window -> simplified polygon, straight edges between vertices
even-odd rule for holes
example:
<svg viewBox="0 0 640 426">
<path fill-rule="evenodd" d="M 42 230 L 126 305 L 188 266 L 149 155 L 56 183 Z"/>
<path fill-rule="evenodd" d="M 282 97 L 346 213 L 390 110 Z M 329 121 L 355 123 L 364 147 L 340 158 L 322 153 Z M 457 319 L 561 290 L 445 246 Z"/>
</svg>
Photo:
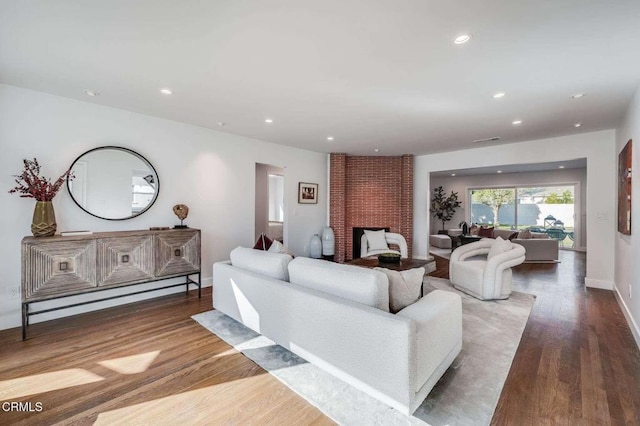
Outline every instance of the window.
<svg viewBox="0 0 640 426">
<path fill-rule="evenodd" d="M 515 230 L 529 228 L 534 232 L 543 232 L 560 241 L 563 247 L 573 247 L 575 222 L 575 185 L 559 185 L 557 186 L 520 187 L 494 188 L 475 188 L 469 190 L 469 198 L 471 202 L 471 222 L 483 225 L 494 226 L 498 228 Z"/>
</svg>

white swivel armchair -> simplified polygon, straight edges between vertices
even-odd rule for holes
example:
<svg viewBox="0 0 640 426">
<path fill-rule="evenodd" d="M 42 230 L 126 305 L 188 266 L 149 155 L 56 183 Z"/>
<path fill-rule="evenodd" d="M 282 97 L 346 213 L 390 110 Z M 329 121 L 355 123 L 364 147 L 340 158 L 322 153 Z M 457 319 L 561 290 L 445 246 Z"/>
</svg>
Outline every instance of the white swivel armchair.
<svg viewBox="0 0 640 426">
<path fill-rule="evenodd" d="M 511 295 L 512 273 L 511 267 L 524 263 L 526 250 L 523 246 L 509 242 L 490 239 L 484 239 L 479 241 L 460 246 L 451 255 L 449 267 L 450 280 L 454 287 L 481 300 L 506 299 Z M 494 243 L 504 244 L 504 250 L 485 258 L 480 256 L 488 255 Z"/>
<path fill-rule="evenodd" d="M 374 249 L 370 248 L 366 234 L 363 234 L 361 238 L 361 257 L 377 256 L 377 255 L 385 253 L 392 253 L 399 254 L 403 258 L 408 258 L 408 248 L 406 240 L 401 234 L 387 232 L 383 232 L 387 245 L 392 244 L 399 246 L 399 251 L 388 248 L 386 249 Z"/>
</svg>

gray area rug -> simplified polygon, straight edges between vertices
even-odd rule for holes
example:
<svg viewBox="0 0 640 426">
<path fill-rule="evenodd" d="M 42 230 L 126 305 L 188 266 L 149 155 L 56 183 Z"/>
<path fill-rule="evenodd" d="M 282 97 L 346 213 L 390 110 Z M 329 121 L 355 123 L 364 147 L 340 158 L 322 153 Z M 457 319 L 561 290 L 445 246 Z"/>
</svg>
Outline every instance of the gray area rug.
<svg viewBox="0 0 640 426">
<path fill-rule="evenodd" d="M 412 416 L 406 416 L 340 380 L 216 310 L 192 316 L 196 321 L 262 367 L 312 404 L 337 423 L 347 425 L 489 425 L 534 301 L 534 296 L 514 291 L 509 300 L 495 301 L 480 301 L 454 289 L 447 280 L 425 276 L 425 292 L 439 289 L 461 294 L 463 303 L 463 344 L 462 351 L 425 400 Z"/>
</svg>

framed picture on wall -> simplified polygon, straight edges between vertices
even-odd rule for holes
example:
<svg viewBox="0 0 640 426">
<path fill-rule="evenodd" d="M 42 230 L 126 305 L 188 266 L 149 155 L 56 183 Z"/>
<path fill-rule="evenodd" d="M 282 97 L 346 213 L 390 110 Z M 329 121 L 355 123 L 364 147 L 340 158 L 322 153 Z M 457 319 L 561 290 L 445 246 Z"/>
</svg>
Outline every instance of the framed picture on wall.
<svg viewBox="0 0 640 426">
<path fill-rule="evenodd" d="M 318 184 L 312 183 L 299 182 L 298 203 L 303 204 L 317 204 L 318 200 Z"/>
</svg>

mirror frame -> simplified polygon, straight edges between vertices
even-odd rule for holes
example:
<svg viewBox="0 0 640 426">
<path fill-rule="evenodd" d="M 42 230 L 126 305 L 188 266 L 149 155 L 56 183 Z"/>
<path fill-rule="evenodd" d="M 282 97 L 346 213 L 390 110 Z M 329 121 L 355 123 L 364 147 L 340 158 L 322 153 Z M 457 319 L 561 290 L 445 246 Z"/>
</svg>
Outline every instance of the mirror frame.
<svg viewBox="0 0 640 426">
<path fill-rule="evenodd" d="M 84 156 L 95 151 L 106 150 L 117 150 L 125 152 L 135 156 L 148 166 L 156 178 L 156 190 L 154 196 L 148 205 L 143 209 L 141 211 L 124 218 L 105 218 L 89 211 L 82 206 L 74 197 L 71 191 L 70 182 L 67 178 L 67 190 L 71 198 L 80 209 L 92 216 L 100 219 L 114 221 L 118 221 L 131 219 L 139 216 L 149 210 L 157 200 L 160 190 L 160 180 L 157 171 L 149 161 L 143 156 L 137 152 L 127 148 L 116 146 L 101 146 L 87 151 L 78 156 L 73 162 L 68 170 L 72 170 L 76 163 Z"/>
</svg>

